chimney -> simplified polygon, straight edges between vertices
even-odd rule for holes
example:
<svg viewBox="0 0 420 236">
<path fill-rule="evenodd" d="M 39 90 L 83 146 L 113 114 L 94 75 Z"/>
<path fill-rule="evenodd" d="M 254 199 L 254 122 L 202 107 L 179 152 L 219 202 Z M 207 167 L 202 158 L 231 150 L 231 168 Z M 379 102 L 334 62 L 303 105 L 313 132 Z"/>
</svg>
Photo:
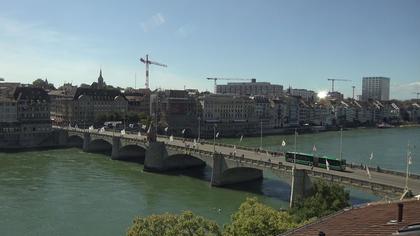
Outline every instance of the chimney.
<svg viewBox="0 0 420 236">
<path fill-rule="evenodd" d="M 403 218 L 403 207 L 404 207 L 403 203 L 398 203 L 398 214 L 397 221 L 398 223 L 402 222 Z"/>
</svg>

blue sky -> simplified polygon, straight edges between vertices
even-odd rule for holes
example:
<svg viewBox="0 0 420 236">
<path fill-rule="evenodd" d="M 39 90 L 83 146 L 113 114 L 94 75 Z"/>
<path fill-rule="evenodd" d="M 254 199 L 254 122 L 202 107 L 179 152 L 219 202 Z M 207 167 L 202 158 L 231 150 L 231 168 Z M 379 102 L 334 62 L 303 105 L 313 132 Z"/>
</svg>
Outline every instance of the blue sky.
<svg viewBox="0 0 420 236">
<path fill-rule="evenodd" d="M 213 90 L 212 83 L 204 78 L 211 77 L 255 78 L 259 81 L 266 81 L 277 84 L 320 91 L 331 88 L 327 78 L 349 79 L 353 81 L 337 83 L 335 88 L 350 97 L 352 84 L 356 86 L 356 93 L 361 94 L 361 77 L 366 76 L 386 76 L 391 78 L 391 97 L 404 99 L 414 97 L 413 91 L 420 90 L 420 0 L 342 0 L 314 0 L 218 1 L 181 0 L 173 1 L 101 1 L 97 0 L 49 1 L 12 1 L 0 0 L 0 76 L 7 80 L 28 83 L 39 77 L 45 78 L 57 85 L 65 82 L 90 83 L 97 79 L 99 69 L 102 68 L 105 81 L 109 84 L 125 87 L 134 87 L 136 74 L 138 88 L 144 85 L 145 69 L 138 59 L 146 54 L 150 54 L 150 59 L 166 64 L 167 68 L 151 67 L 151 88 L 197 88 L 201 90 Z"/>
</svg>

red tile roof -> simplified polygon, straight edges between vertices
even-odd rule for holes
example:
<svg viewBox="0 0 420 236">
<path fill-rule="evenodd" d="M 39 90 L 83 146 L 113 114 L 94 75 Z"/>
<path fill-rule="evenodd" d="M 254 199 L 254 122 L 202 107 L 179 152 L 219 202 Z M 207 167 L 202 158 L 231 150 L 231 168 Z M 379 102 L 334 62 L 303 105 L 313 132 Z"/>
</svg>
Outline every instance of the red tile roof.
<svg viewBox="0 0 420 236">
<path fill-rule="evenodd" d="M 318 236 L 320 231 L 324 232 L 326 236 L 365 235 L 391 235 L 404 226 L 411 224 L 420 223 L 420 200 L 407 200 L 405 201 L 401 201 L 389 203 L 373 203 L 344 210 L 335 214 L 322 218 L 312 223 L 288 232 L 282 235 L 293 235 Z M 403 218 L 402 222 L 395 224 L 388 224 L 392 220 L 397 220 L 398 214 L 398 203 L 403 203 Z"/>
</svg>

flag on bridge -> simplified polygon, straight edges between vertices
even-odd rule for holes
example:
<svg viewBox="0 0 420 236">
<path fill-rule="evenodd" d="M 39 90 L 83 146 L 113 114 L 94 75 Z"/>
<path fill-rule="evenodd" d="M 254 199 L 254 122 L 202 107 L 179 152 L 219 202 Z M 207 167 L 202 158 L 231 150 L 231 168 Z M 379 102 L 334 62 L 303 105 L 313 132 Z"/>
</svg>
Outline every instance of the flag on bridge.
<svg viewBox="0 0 420 236">
<path fill-rule="evenodd" d="M 312 151 L 315 152 L 317 151 L 317 149 L 315 145 L 314 144 Z"/>
<path fill-rule="evenodd" d="M 141 137 L 142 136 L 140 130 L 138 133 L 138 137 Z"/>
<path fill-rule="evenodd" d="M 328 160 L 326 160 L 326 168 L 328 172 L 330 170 L 330 166 Z"/>
<path fill-rule="evenodd" d="M 374 156 L 373 152 L 371 152 L 370 157 L 369 159 L 372 160 Z"/>
<path fill-rule="evenodd" d="M 166 133 L 168 131 L 168 127 L 167 126 L 164 130 Z"/>
<path fill-rule="evenodd" d="M 182 132 L 182 134 L 185 134 L 186 129 L 183 129 Z"/>
<path fill-rule="evenodd" d="M 233 145 L 233 153 L 237 154 L 236 153 L 236 145 Z"/>
<path fill-rule="evenodd" d="M 408 165 L 411 165 L 412 163 L 412 156 L 410 152 L 409 154 L 408 161 Z"/>
<path fill-rule="evenodd" d="M 124 135 L 126 134 L 126 132 L 124 128 L 122 131 L 121 129 L 121 134 Z"/>
<path fill-rule="evenodd" d="M 169 139 L 170 142 L 173 142 L 174 140 L 174 138 L 172 134 Z"/>
<path fill-rule="evenodd" d="M 286 145 L 286 143 L 284 139 L 282 142 L 282 147 L 285 147 Z"/>
<path fill-rule="evenodd" d="M 370 179 L 371 179 L 371 175 L 369 169 L 369 168 L 366 164 L 366 171 L 369 178 Z"/>
<path fill-rule="evenodd" d="M 217 132 L 215 136 L 217 139 L 219 136 L 219 132 Z"/>
<path fill-rule="evenodd" d="M 239 143 L 240 142 L 241 143 L 243 139 L 243 135 L 241 135 Z"/>
<path fill-rule="evenodd" d="M 93 130 L 95 128 L 93 126 L 89 126 L 89 130 Z"/>
<path fill-rule="evenodd" d="M 196 147 L 197 143 L 197 140 L 195 138 L 193 141 L 193 147 Z"/>
<path fill-rule="evenodd" d="M 148 127 L 146 125 L 142 125 L 142 129 L 144 130 Z"/>
<path fill-rule="evenodd" d="M 101 133 L 105 132 L 105 128 L 103 127 L 98 131 Z"/>
</svg>

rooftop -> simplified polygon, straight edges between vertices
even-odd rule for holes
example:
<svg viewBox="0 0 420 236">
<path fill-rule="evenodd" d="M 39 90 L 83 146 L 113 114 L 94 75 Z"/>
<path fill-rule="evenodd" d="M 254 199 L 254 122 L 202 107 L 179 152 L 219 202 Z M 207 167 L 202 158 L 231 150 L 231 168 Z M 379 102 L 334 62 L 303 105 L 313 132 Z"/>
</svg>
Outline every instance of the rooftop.
<svg viewBox="0 0 420 236">
<path fill-rule="evenodd" d="M 320 219 L 312 223 L 288 232 L 282 235 L 318 235 L 321 231 L 325 233 L 326 236 L 338 235 L 342 236 L 351 235 L 391 235 L 402 228 L 412 224 L 420 223 L 420 200 L 407 200 L 403 201 L 374 203 L 373 203 L 344 210 L 332 215 Z M 402 222 L 397 222 L 398 215 L 398 202 L 403 204 Z M 415 235 L 420 235 L 420 230 L 418 234 L 412 234 Z"/>
</svg>

